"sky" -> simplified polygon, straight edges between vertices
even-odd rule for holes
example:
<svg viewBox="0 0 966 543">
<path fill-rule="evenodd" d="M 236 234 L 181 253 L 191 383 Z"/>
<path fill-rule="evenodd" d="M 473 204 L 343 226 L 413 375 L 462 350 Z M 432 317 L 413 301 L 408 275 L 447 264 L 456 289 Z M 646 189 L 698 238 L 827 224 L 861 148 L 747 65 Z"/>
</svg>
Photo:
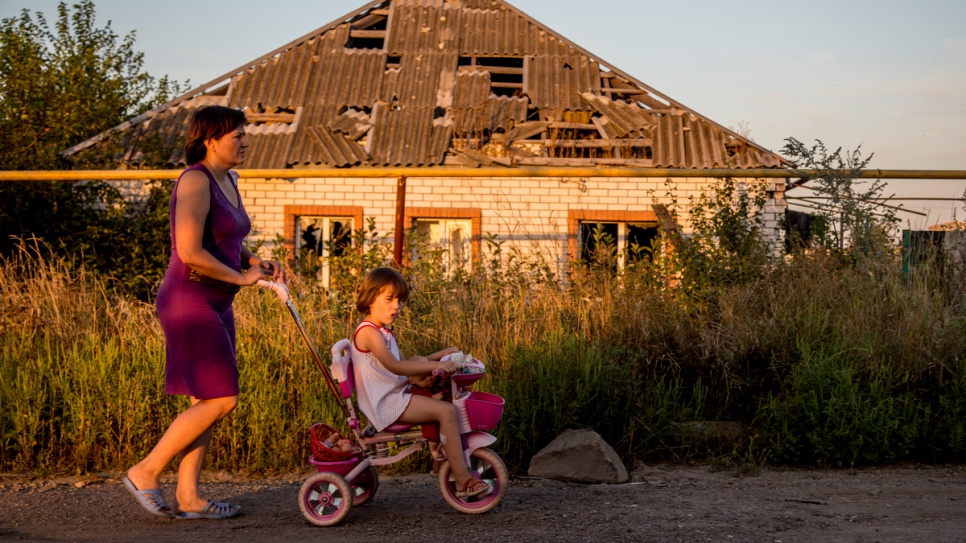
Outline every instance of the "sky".
<svg viewBox="0 0 966 543">
<path fill-rule="evenodd" d="M 819 139 L 828 147 L 874 154 L 870 167 L 885 169 L 966 170 L 966 2 L 959 0 L 814 0 L 799 3 L 787 0 L 680 0 L 674 3 L 645 0 L 612 0 L 602 3 L 574 0 L 510 0 L 511 4 L 593 54 L 600 62 L 618 69 L 719 124 L 746 134 L 761 146 L 780 153 L 787 137 L 810 144 Z M 121 37 L 136 30 L 135 48 L 144 53 L 146 72 L 199 86 L 337 19 L 368 3 L 363 0 L 280 0 L 256 2 L 249 0 L 167 0 L 158 3 L 133 0 L 95 0 L 98 28 L 110 23 Z M 966 180 L 890 180 L 885 196 L 962 198 Z M 900 212 L 904 228 L 923 229 L 928 225 L 966 217 L 966 203 L 905 201 L 903 207 L 927 213 L 927 218 Z M 57 0 L 0 0 L 0 18 L 18 17 L 22 9 L 42 12 L 50 25 L 56 20 Z"/>
</svg>

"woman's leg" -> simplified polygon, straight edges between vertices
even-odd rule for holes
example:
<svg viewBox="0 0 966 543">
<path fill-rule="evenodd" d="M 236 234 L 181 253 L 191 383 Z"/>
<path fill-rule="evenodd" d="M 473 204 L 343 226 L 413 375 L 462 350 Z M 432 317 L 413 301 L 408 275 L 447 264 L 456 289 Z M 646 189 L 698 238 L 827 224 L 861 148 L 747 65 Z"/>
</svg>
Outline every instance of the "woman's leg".
<svg viewBox="0 0 966 543">
<path fill-rule="evenodd" d="M 462 442 L 459 432 L 456 408 L 453 404 L 423 396 L 413 395 L 407 408 L 399 419 L 402 423 L 417 424 L 430 421 L 436 421 L 440 424 L 441 445 L 448 460 L 459 488 L 465 487 L 471 476 L 466 465 L 462 447 Z"/>
<path fill-rule="evenodd" d="M 143 490 L 159 488 L 159 477 L 167 465 L 180 453 L 197 454 L 197 450 L 187 451 L 193 445 L 207 432 L 210 440 L 210 429 L 216 422 L 230 413 L 237 404 L 237 396 L 205 400 L 198 400 L 191 397 L 192 405 L 178 416 L 169 427 L 158 443 L 146 457 L 128 471 L 127 476 L 138 489 Z M 202 460 L 205 451 L 203 447 L 200 452 Z M 181 478 L 179 472 L 179 487 Z M 200 460 L 198 473 L 200 474 Z"/>
<path fill-rule="evenodd" d="M 211 440 L 214 427 L 214 423 L 183 451 L 178 473 L 178 480 L 176 492 L 177 507 L 178 511 L 200 511 L 207 505 L 207 501 L 201 497 L 198 490 L 201 473 L 206 452 Z M 193 405 L 200 400 L 192 398 Z"/>
</svg>

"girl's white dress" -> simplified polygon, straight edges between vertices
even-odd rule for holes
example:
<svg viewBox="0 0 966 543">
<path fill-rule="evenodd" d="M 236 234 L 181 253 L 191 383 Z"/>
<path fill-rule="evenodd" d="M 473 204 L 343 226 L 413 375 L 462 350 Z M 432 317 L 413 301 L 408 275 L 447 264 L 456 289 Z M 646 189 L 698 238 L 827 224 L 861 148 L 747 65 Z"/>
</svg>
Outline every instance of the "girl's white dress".
<svg viewBox="0 0 966 543">
<path fill-rule="evenodd" d="M 379 431 L 397 421 L 408 406 L 412 396 L 409 390 L 409 382 L 407 377 L 394 374 L 385 368 L 376 358 L 371 351 L 362 351 L 356 348 L 355 337 L 363 327 L 369 326 L 378 330 L 385 340 L 387 346 L 394 356 L 400 359 L 400 352 L 392 331 L 387 328 L 377 326 L 369 321 L 363 321 L 354 332 L 350 351 L 353 364 L 356 387 L 357 403 L 370 422 Z"/>
</svg>

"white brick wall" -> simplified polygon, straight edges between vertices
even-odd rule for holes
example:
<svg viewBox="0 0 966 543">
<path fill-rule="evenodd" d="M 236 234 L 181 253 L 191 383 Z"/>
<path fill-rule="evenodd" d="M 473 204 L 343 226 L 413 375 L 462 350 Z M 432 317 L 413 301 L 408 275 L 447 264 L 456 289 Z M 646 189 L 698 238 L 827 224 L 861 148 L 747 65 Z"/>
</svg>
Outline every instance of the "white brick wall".
<svg viewBox="0 0 966 543">
<path fill-rule="evenodd" d="M 665 178 L 518 178 L 496 179 L 488 178 L 442 179 L 407 178 L 406 204 L 410 207 L 476 208 L 481 210 L 481 235 L 484 240 L 489 234 L 528 253 L 539 253 L 550 260 L 563 264 L 567 259 L 568 210 L 603 211 L 651 211 L 653 203 L 672 204 L 672 197 Z M 284 205 L 362 206 L 364 218 L 375 217 L 377 230 L 384 236 L 391 237 L 395 224 L 396 178 L 338 179 L 263 180 L 241 179 L 240 187 L 246 207 L 253 218 L 259 238 L 269 242 L 284 231 Z M 712 189 L 718 180 L 689 178 L 675 180 L 671 186 L 678 203 L 677 215 L 685 233 L 689 232 L 687 206 L 690 199 Z M 781 239 L 781 221 L 785 210 L 784 184 L 781 180 L 768 183 L 774 191 L 774 198 L 765 209 L 765 225 L 776 245 Z M 484 242 L 480 249 L 487 251 Z"/>
</svg>

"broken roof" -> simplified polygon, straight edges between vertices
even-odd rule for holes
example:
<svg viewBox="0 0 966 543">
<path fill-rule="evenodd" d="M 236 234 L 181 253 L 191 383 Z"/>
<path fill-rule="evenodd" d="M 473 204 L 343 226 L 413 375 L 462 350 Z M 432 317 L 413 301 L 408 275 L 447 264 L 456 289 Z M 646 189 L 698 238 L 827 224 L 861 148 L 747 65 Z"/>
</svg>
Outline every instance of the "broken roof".
<svg viewBox="0 0 966 543">
<path fill-rule="evenodd" d="M 246 110 L 252 149 L 243 168 L 283 168 L 305 166 L 350 167 L 354 166 L 593 165 L 682 168 L 752 168 L 781 166 L 783 159 L 660 93 L 582 49 L 502 0 L 383 0 L 374 2 L 111 130 L 120 134 L 123 151 L 117 159 L 131 166 L 140 165 L 149 141 L 170 145 L 169 165 L 185 164 L 180 142 L 192 109 L 213 103 Z M 100 142 L 104 133 L 64 152 L 71 156 Z"/>
</svg>

